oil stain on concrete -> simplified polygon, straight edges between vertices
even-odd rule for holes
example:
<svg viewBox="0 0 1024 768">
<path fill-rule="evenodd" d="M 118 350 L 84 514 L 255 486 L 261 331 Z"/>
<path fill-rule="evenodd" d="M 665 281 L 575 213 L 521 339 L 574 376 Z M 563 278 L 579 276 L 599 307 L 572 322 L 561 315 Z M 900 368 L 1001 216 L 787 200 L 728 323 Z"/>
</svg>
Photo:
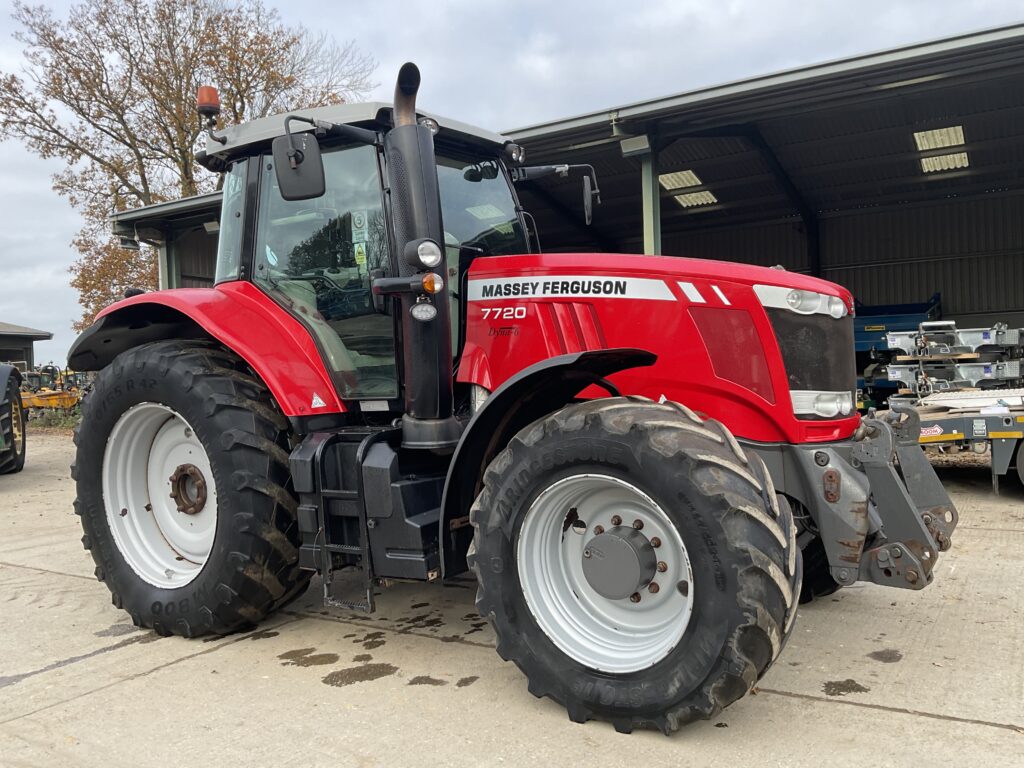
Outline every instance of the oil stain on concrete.
<svg viewBox="0 0 1024 768">
<path fill-rule="evenodd" d="M 423 685 L 434 686 L 442 686 L 447 685 L 447 681 L 442 680 L 424 675 L 414 677 L 409 680 L 408 685 L 415 686 Z"/>
<path fill-rule="evenodd" d="M 894 663 L 898 662 L 903 658 L 903 654 L 899 650 L 893 649 L 885 649 L 872 652 L 867 654 L 869 658 L 884 663 Z"/>
<path fill-rule="evenodd" d="M 353 644 L 363 644 L 363 647 L 368 650 L 372 650 L 385 645 L 384 632 L 370 632 L 360 639 L 353 640 Z"/>
<path fill-rule="evenodd" d="M 321 680 L 325 684 L 336 687 L 343 687 L 357 683 L 375 680 L 395 674 L 399 670 L 396 666 L 385 663 L 374 663 L 348 668 L 329 673 Z"/>
<path fill-rule="evenodd" d="M 316 648 L 303 648 L 285 652 L 277 657 L 282 660 L 283 665 L 290 665 L 302 667 L 306 667 L 326 665 L 336 663 L 339 659 L 339 655 L 332 653 L 327 653 L 315 654 Z"/>
<path fill-rule="evenodd" d="M 825 694 L 829 696 L 841 696 L 852 693 L 865 693 L 870 691 L 870 688 L 863 686 L 856 681 L 850 678 L 839 681 L 828 681 L 824 683 L 822 689 Z"/>
<path fill-rule="evenodd" d="M 467 687 L 475 682 L 479 680 L 479 676 L 470 676 L 464 677 L 458 680 L 456 684 L 456 688 L 462 688 Z"/>
</svg>

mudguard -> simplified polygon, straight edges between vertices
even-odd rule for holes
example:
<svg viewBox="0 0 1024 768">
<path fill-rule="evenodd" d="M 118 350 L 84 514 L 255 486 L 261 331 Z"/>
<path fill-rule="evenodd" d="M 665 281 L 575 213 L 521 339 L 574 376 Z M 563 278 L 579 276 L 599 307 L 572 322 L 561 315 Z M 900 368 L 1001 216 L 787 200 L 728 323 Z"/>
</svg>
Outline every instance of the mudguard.
<svg viewBox="0 0 1024 768">
<path fill-rule="evenodd" d="M 534 421 L 562 407 L 588 386 L 601 382 L 607 376 L 626 369 L 654 365 L 658 356 L 646 350 L 619 348 L 583 352 L 552 357 L 529 366 L 507 380 L 491 394 L 466 427 L 458 444 L 449 468 L 442 499 L 440 537 L 442 576 L 454 575 L 465 570 L 465 550 L 469 528 L 469 508 L 478 491 L 478 485 L 488 464 L 517 432 Z"/>
<path fill-rule="evenodd" d="M 344 412 L 345 407 L 337 396 L 332 378 L 309 331 L 297 320 L 255 286 L 246 282 L 222 283 L 213 289 L 178 289 L 147 293 L 120 301 L 103 310 L 92 325 L 78 337 L 68 353 L 69 366 L 76 370 L 98 370 L 109 364 L 121 352 L 144 343 L 171 338 L 213 338 L 244 359 L 267 385 L 286 417 L 305 417 Z"/>
</svg>

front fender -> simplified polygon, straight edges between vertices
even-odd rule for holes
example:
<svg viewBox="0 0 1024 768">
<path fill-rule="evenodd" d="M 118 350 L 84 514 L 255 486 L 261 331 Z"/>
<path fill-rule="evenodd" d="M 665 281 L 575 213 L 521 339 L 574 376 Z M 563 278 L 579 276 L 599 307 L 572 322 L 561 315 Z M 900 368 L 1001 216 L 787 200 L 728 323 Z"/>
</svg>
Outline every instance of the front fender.
<svg viewBox="0 0 1024 768">
<path fill-rule="evenodd" d="M 468 424 L 457 446 L 449 468 L 442 499 L 440 541 L 443 575 L 454 575 L 465 570 L 469 507 L 479 491 L 479 485 L 486 467 L 516 433 L 527 425 L 567 404 L 583 389 L 616 372 L 631 368 L 654 365 L 657 356 L 645 350 L 619 348 L 568 354 L 546 359 L 527 367 L 507 380 L 490 395 Z"/>
<path fill-rule="evenodd" d="M 144 343 L 171 338 L 213 338 L 237 354 L 248 363 L 268 387 L 286 416 L 296 417 L 345 412 L 344 406 L 338 397 L 330 374 L 311 335 L 302 324 L 255 286 L 245 282 L 231 282 L 209 289 L 178 289 L 146 293 L 116 303 L 103 310 L 92 325 L 77 338 L 68 353 L 68 365 L 75 370 L 98 370 L 106 366 L 120 353 Z M 314 394 L 324 405 L 314 409 Z"/>
</svg>

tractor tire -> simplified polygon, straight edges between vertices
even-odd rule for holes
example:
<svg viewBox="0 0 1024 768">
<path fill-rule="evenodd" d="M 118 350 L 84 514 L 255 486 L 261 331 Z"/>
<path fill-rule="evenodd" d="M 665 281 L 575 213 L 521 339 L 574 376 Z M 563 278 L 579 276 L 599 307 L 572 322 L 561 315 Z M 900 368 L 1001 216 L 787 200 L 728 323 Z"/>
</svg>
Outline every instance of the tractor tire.
<svg viewBox="0 0 1024 768">
<path fill-rule="evenodd" d="M 9 376 L 6 391 L 0 394 L 0 429 L 3 439 L 0 443 L 5 448 L 0 454 L 0 474 L 11 474 L 19 472 L 24 468 L 26 443 L 26 418 L 17 382 L 14 376 Z"/>
<path fill-rule="evenodd" d="M 482 491 L 470 510 L 475 537 L 467 558 L 478 579 L 477 608 L 496 630 L 498 654 L 520 667 L 534 696 L 548 696 L 566 706 L 571 721 L 608 720 L 621 733 L 648 726 L 668 733 L 693 720 L 710 718 L 751 690 L 779 654 L 794 626 L 802 569 L 790 505 L 779 505 L 770 477 L 760 458 L 743 450 L 720 422 L 704 421 L 680 404 L 616 397 L 569 405 L 521 430 L 486 469 Z"/>
<path fill-rule="evenodd" d="M 800 604 L 805 604 L 832 594 L 843 587 L 832 577 L 830 567 L 821 537 L 815 536 L 802 550 L 804 569 L 802 590 L 800 596 Z"/>
<path fill-rule="evenodd" d="M 113 605 L 126 611 L 137 626 L 151 628 L 161 635 L 200 636 L 209 633 L 226 634 L 252 627 L 273 611 L 296 598 L 308 586 L 309 574 L 298 568 L 297 500 L 292 490 L 288 465 L 290 426 L 265 387 L 239 357 L 211 342 L 174 340 L 146 344 L 124 352 L 100 373 L 82 407 L 82 420 L 74 435 L 78 453 L 71 471 L 77 486 L 76 513 L 80 515 L 84 532 L 82 543 L 96 561 L 95 576 L 110 588 Z"/>
</svg>

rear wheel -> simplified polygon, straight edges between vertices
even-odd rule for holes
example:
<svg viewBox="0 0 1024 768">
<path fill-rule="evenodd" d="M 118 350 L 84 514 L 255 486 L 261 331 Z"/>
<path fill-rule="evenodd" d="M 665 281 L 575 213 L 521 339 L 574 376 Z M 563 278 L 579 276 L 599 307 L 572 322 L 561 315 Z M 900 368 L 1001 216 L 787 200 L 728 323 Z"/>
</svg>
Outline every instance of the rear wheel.
<svg viewBox="0 0 1024 768">
<path fill-rule="evenodd" d="M 82 409 L 82 421 L 76 433 L 76 511 L 82 516 L 83 544 L 96 561 L 96 576 L 110 588 L 114 605 L 127 611 L 137 625 L 151 627 L 158 633 L 196 636 L 211 632 L 223 634 L 250 626 L 303 591 L 309 579 L 298 567 L 296 505 L 288 473 L 289 426 L 265 388 L 235 355 L 212 344 L 167 340 L 126 351 L 100 373 Z"/>
<path fill-rule="evenodd" d="M 562 702 L 573 720 L 607 719 L 623 732 L 648 725 L 670 732 L 689 720 L 711 717 L 749 691 L 778 655 L 794 623 L 801 568 L 791 510 L 779 503 L 761 459 L 743 451 L 720 423 L 702 421 L 683 407 L 630 398 L 610 398 L 568 406 L 522 430 L 487 468 L 483 490 L 470 512 L 476 535 L 468 558 L 479 580 L 477 606 L 496 629 L 499 655 L 516 663 L 528 677 L 530 692 Z"/>
<path fill-rule="evenodd" d="M 10 474 L 19 472 L 24 468 L 26 443 L 25 414 L 17 382 L 14 376 L 8 377 L 6 391 L 0 394 L 0 428 L 3 438 L 0 442 L 4 448 L 0 453 L 0 474 Z"/>
</svg>

